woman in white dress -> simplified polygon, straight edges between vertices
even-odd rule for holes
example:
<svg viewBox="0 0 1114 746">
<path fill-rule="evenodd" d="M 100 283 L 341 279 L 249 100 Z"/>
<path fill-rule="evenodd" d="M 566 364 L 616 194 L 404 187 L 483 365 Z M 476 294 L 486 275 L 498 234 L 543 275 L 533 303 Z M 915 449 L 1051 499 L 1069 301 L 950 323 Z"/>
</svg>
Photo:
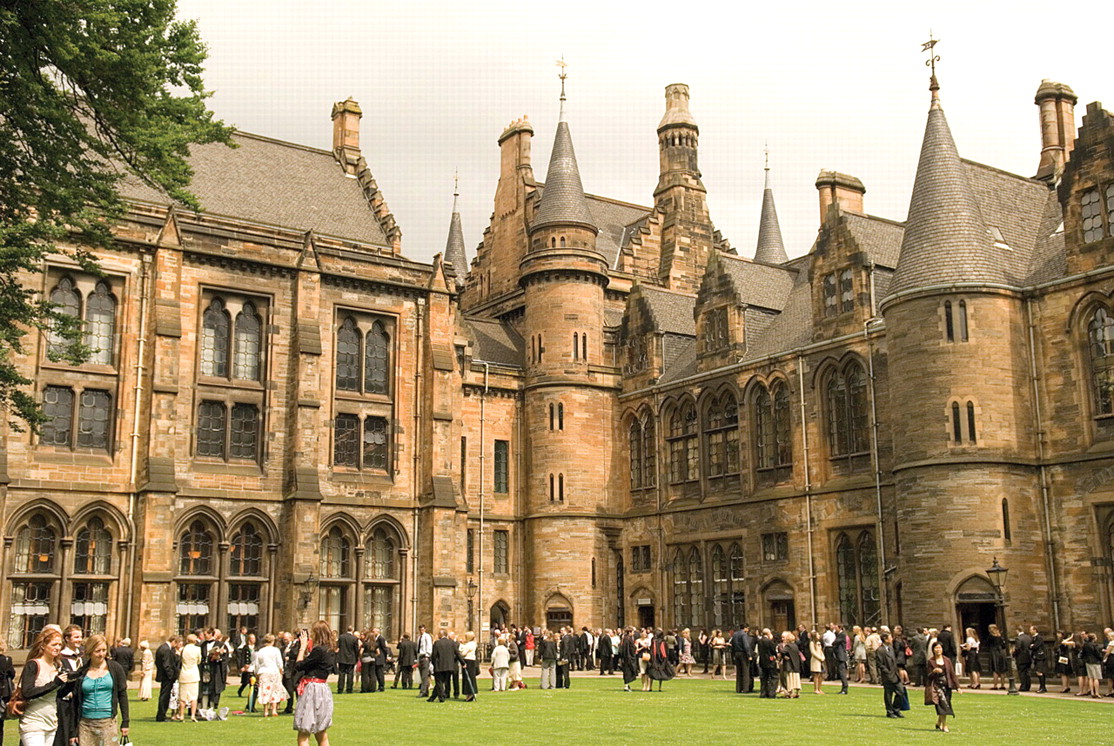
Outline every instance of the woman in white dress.
<svg viewBox="0 0 1114 746">
<path fill-rule="evenodd" d="M 273 716 L 278 717 L 278 705 L 287 699 L 287 694 L 282 681 L 283 668 L 284 664 L 282 654 L 274 645 L 276 635 L 268 634 L 264 637 L 264 644 L 254 655 L 252 666 L 258 687 L 258 702 L 263 705 L 263 717 Z"/>
<path fill-rule="evenodd" d="M 22 746 L 52 746 L 58 727 L 58 718 L 56 690 L 66 681 L 60 667 L 60 655 L 62 648 L 62 633 L 55 628 L 49 627 L 38 634 L 30 650 L 28 659 L 20 678 L 20 688 L 27 702 L 19 723 L 19 730 Z"/>
<path fill-rule="evenodd" d="M 178 700 L 178 713 L 174 720 L 183 721 L 187 704 L 190 708 L 191 720 L 196 721 L 197 704 L 201 674 L 199 666 L 202 657 L 201 650 L 197 643 L 199 638 L 194 634 L 189 634 L 187 638 L 187 643 L 181 652 L 181 667 L 178 680 L 179 685 Z"/>
<path fill-rule="evenodd" d="M 149 643 L 145 640 L 140 642 L 140 654 L 141 658 L 140 665 L 142 676 L 138 692 L 138 699 L 141 701 L 147 701 L 151 699 L 152 695 L 152 686 L 154 670 L 154 660 L 153 655 L 149 648 Z"/>
</svg>

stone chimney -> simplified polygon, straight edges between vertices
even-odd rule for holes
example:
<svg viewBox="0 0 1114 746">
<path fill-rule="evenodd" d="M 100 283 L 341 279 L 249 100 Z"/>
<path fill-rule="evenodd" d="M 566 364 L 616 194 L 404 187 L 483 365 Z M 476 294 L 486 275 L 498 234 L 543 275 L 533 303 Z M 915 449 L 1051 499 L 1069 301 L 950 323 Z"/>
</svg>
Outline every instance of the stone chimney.
<svg viewBox="0 0 1114 746">
<path fill-rule="evenodd" d="M 533 182 L 531 159 L 531 146 L 534 130 L 527 118 L 523 116 L 522 118 L 512 121 L 500 136 L 498 140 L 500 147 L 501 158 L 499 179 L 525 179 L 529 184 Z"/>
<path fill-rule="evenodd" d="M 1077 101 L 1077 97 L 1068 85 L 1047 80 L 1042 81 L 1035 96 L 1035 103 L 1039 106 L 1042 144 L 1041 156 L 1036 179 L 1051 180 L 1058 178 L 1072 150 L 1075 136 L 1074 105 Z"/>
<path fill-rule="evenodd" d="M 357 102 L 351 98 L 333 105 L 331 117 L 333 122 L 333 153 L 337 160 L 348 174 L 357 175 L 360 157 L 359 136 L 359 126 L 362 112 Z"/>
<path fill-rule="evenodd" d="M 855 177 L 834 171 L 822 170 L 818 175 L 815 185 L 819 193 L 819 203 L 821 223 L 825 222 L 830 204 L 837 204 L 840 209 L 860 213 L 864 213 L 863 199 L 865 188 L 861 181 Z"/>
</svg>

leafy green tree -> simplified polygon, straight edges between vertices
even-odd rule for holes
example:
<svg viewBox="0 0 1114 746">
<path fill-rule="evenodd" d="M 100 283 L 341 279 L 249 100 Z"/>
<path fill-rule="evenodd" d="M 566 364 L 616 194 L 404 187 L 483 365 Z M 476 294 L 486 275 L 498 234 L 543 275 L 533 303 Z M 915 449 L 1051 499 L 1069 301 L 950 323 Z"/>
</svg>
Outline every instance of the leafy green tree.
<svg viewBox="0 0 1114 746">
<path fill-rule="evenodd" d="M 28 378 L 20 374 L 14 358 L 24 352 L 28 334 L 53 329 L 68 341 L 60 357 L 76 364 L 89 353 L 81 344 L 81 321 L 59 312 L 25 284 L 27 273 L 42 272 L 47 254 L 62 251 L 75 257 L 89 271 L 98 272 L 93 252 L 112 243 L 111 225 L 124 214 L 125 205 L 119 193 L 120 182 L 129 172 L 183 204 L 197 207 L 187 188 L 192 174 L 186 160 L 190 143 L 229 142 L 231 132 L 208 111 L 201 74 L 206 52 L 194 22 L 175 20 L 176 0 L 0 0 L 0 369 L 0 403 L 14 428 L 43 421 Z"/>
</svg>

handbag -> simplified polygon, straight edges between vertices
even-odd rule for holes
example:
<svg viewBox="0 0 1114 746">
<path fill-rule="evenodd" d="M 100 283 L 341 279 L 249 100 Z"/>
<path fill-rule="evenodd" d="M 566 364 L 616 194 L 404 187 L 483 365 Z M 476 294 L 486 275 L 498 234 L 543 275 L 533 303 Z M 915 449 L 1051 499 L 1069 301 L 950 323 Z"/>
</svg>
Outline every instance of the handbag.
<svg viewBox="0 0 1114 746">
<path fill-rule="evenodd" d="M 1068 665 L 1069 663 L 1069 658 L 1066 656 L 1060 656 L 1058 659 L 1058 664 L 1063 665 Z"/>
<path fill-rule="evenodd" d="M 647 662 L 651 661 L 651 654 L 648 652 L 643 652 L 641 656 L 641 660 Z"/>
<path fill-rule="evenodd" d="M 23 696 L 21 687 L 17 686 L 6 705 L 6 713 L 8 718 L 18 718 L 22 717 L 26 709 L 27 701 Z"/>
</svg>

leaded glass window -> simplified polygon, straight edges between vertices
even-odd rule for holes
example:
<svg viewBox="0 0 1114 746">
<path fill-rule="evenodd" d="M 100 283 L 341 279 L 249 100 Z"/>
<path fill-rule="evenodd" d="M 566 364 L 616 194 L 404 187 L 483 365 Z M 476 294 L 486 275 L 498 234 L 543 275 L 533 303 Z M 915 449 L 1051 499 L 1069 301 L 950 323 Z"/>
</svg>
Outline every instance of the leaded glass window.
<svg viewBox="0 0 1114 746">
<path fill-rule="evenodd" d="M 380 470 L 386 470 L 389 462 L 387 427 L 387 419 L 380 417 L 369 417 L 364 420 L 364 439 L 363 462 L 364 468 Z"/>
<path fill-rule="evenodd" d="M 336 416 L 334 427 L 334 456 L 333 463 L 338 466 L 359 467 L 359 443 L 360 421 L 357 415 L 341 414 Z"/>
<path fill-rule="evenodd" d="M 80 296 L 75 287 L 73 280 L 68 277 L 62 277 L 49 296 L 54 312 L 77 319 L 81 319 L 80 308 Z M 55 322 L 48 334 L 47 348 L 49 357 L 54 360 L 65 356 L 70 346 L 69 342 L 63 337 L 58 328 L 59 322 Z"/>
<path fill-rule="evenodd" d="M 109 584 L 105 582 L 75 582 L 73 586 L 71 606 L 71 623 L 81 627 L 84 635 L 105 634 L 108 609 Z"/>
<path fill-rule="evenodd" d="M 213 534 L 202 520 L 196 518 L 180 537 L 179 546 L 179 574 L 189 576 L 206 576 L 214 574 L 213 551 L 215 542 Z"/>
<path fill-rule="evenodd" d="M 642 487 L 653 487 L 656 483 L 656 455 L 655 420 L 650 416 L 644 420 L 642 431 L 643 436 L 642 455 L 643 460 Z"/>
<path fill-rule="evenodd" d="M 826 317 L 832 317 L 838 315 L 839 311 L 837 292 L 837 285 L 835 273 L 831 273 L 824 276 L 822 281 L 824 302 L 824 312 Z"/>
<path fill-rule="evenodd" d="M 86 304 L 84 343 L 91 351 L 87 362 L 104 365 L 113 365 L 116 306 L 116 302 L 107 283 L 102 281 L 97 283 L 94 290 L 87 299 Z"/>
<path fill-rule="evenodd" d="M 360 350 L 361 340 L 354 318 L 349 316 L 344 319 L 337 334 L 336 386 L 337 390 L 346 391 L 358 391 L 360 379 Z"/>
<path fill-rule="evenodd" d="M 111 420 L 111 397 L 107 391 L 87 389 L 81 393 L 78 423 L 77 443 L 78 447 L 106 450 L 109 446 L 109 427 Z"/>
<path fill-rule="evenodd" d="M 493 533 L 493 572 L 503 574 L 508 573 L 509 565 L 509 532 L 505 530 L 495 530 Z"/>
<path fill-rule="evenodd" d="M 213 297 L 203 315 L 201 346 L 201 375 L 206 376 L 228 378 L 228 367 L 230 320 L 223 299 Z"/>
<path fill-rule="evenodd" d="M 852 455 L 867 451 L 869 447 L 869 439 L 866 382 L 862 368 L 856 363 L 852 363 L 843 369 L 832 374 L 827 382 L 826 391 L 829 423 L 829 446 L 832 456 Z"/>
<path fill-rule="evenodd" d="M 639 419 L 632 419 L 628 429 L 628 442 L 630 474 L 630 486 L 633 491 L 642 488 L 642 428 Z"/>
<path fill-rule="evenodd" d="M 1099 240 L 1103 237 L 1103 225 L 1102 206 L 1098 190 L 1087 190 L 1081 197 L 1081 215 L 1084 244 Z"/>
<path fill-rule="evenodd" d="M 366 571 L 368 579 L 379 580 L 398 580 L 396 556 L 398 550 L 393 534 L 381 525 L 372 534 L 366 553 Z"/>
<path fill-rule="evenodd" d="M 72 388 L 56 386 L 47 386 L 43 393 L 43 413 L 46 419 L 40 429 L 39 438 L 41 444 L 69 447 L 72 441 L 74 394 Z"/>
<path fill-rule="evenodd" d="M 247 302 L 242 308 L 235 319 L 233 378 L 241 380 L 256 381 L 260 380 L 262 339 L 262 321 L 253 303 Z"/>
<path fill-rule="evenodd" d="M 263 538 L 255 524 L 249 521 L 242 525 L 232 539 L 230 547 L 230 575 L 236 577 L 253 577 L 262 575 Z"/>
<path fill-rule="evenodd" d="M 858 600 L 859 596 L 858 587 L 857 564 L 852 543 L 845 533 L 838 538 L 836 549 L 836 559 L 839 587 L 839 601 L 842 624 L 847 625 L 853 625 L 862 622 Z"/>
<path fill-rule="evenodd" d="M 860 582 L 862 593 L 862 610 L 864 623 L 875 624 L 880 620 L 880 603 L 879 582 L 875 536 L 870 532 L 862 532 L 859 541 L 859 560 Z"/>
<path fill-rule="evenodd" d="M 711 558 L 712 576 L 713 619 L 712 624 L 716 627 L 723 627 L 727 625 L 730 602 L 730 585 L 727 565 L 722 547 L 718 544 L 713 546 Z"/>
<path fill-rule="evenodd" d="M 776 384 L 774 388 L 774 405 L 773 409 L 776 458 L 778 466 L 786 466 L 792 464 L 792 445 L 790 419 L 789 397 L 787 387 L 781 384 Z"/>
<path fill-rule="evenodd" d="M 25 649 L 30 648 L 35 638 L 47 624 L 52 614 L 52 602 L 51 593 L 53 582 L 31 581 L 29 582 L 13 582 L 11 586 L 11 608 L 8 629 L 8 643 L 10 647 Z"/>
<path fill-rule="evenodd" d="M 94 517 L 76 534 L 74 546 L 74 574 L 108 575 L 111 571 L 111 560 L 112 538 L 103 521 L 100 517 Z"/>
<path fill-rule="evenodd" d="M 15 566 L 12 570 L 16 573 L 36 574 L 41 573 L 52 573 L 54 569 L 57 533 L 50 521 L 43 514 L 34 514 L 17 533 Z"/>
<path fill-rule="evenodd" d="M 510 461 L 509 446 L 509 441 L 503 440 L 494 440 L 494 447 L 493 472 L 494 479 L 493 489 L 496 494 L 507 494 L 509 490 L 509 465 Z"/>
<path fill-rule="evenodd" d="M 232 406 L 231 420 L 230 443 L 230 457 L 236 459 L 256 460 L 258 456 L 259 426 L 258 408 L 252 404 L 236 404 Z"/>
<path fill-rule="evenodd" d="M 853 310 L 854 304 L 853 273 L 851 269 L 845 269 L 840 274 L 840 288 L 841 312 L 847 312 Z"/>
<path fill-rule="evenodd" d="M 1103 308 L 1099 308 L 1094 312 L 1088 327 L 1089 345 L 1091 365 L 1095 415 L 1105 415 L 1114 414 L 1114 318 Z"/>
<path fill-rule="evenodd" d="M 224 403 L 213 401 L 204 401 L 199 405 L 198 414 L 197 439 L 197 455 L 204 457 L 225 458 L 225 450 L 226 409 Z"/>
<path fill-rule="evenodd" d="M 365 385 L 365 393 L 388 394 L 388 383 L 389 337 L 381 322 L 375 321 L 366 336 Z"/>
<path fill-rule="evenodd" d="M 339 526 L 333 526 L 322 539 L 320 553 L 320 575 L 325 578 L 350 578 L 350 542 Z"/>
<path fill-rule="evenodd" d="M 688 576 L 689 582 L 689 607 L 690 623 L 695 624 L 702 623 L 704 614 L 703 581 L 703 570 L 700 553 L 694 546 L 690 551 L 688 560 L 689 564 Z"/>
<path fill-rule="evenodd" d="M 675 617 L 675 623 L 679 626 L 689 624 L 688 609 L 688 584 L 687 580 L 688 572 L 688 564 L 682 550 L 678 548 L 675 553 L 672 565 L 673 575 L 673 601 Z"/>
</svg>

